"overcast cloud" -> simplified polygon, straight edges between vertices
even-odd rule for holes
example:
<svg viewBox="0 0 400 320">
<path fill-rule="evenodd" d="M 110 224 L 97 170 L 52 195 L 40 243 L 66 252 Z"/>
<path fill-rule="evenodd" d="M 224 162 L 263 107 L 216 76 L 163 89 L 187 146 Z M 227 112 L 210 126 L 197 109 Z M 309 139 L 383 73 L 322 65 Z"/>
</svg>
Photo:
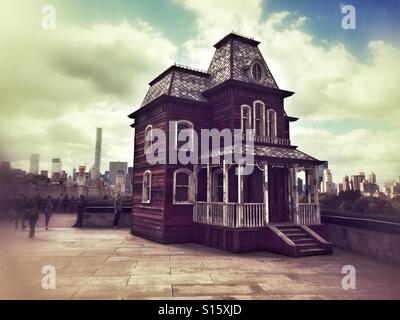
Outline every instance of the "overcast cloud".
<svg viewBox="0 0 400 320">
<path fill-rule="evenodd" d="M 73 166 L 86 163 L 90 167 L 94 162 L 95 127 L 102 127 L 104 132 L 102 170 L 106 169 L 110 160 L 123 160 L 132 163 L 133 133 L 127 115 L 139 105 L 146 92 L 148 82 L 175 61 L 178 54 L 183 57 L 183 63 L 206 69 L 213 53 L 212 45 L 231 30 L 253 36 L 262 42 L 260 48 L 279 86 L 297 93 L 286 101 L 287 113 L 301 118 L 292 131 L 292 139 L 301 149 L 329 162 L 337 181 L 345 174 L 374 170 L 381 181 L 400 175 L 399 128 L 400 111 L 397 105 L 400 100 L 400 49 L 392 44 L 378 40 L 370 41 L 365 48 L 365 58 L 357 57 L 339 42 L 317 41 L 303 28 L 309 18 L 289 11 L 277 12 L 265 19 L 260 1 L 173 0 L 174 4 L 183 8 L 193 15 L 196 33 L 182 45 L 174 43 L 149 22 L 137 17 L 124 21 L 98 23 L 82 26 L 62 20 L 62 7 L 58 6 L 57 30 L 45 31 L 40 28 L 40 1 L 7 1 L 0 14 L 0 40 L 3 48 L 0 53 L 0 159 L 10 159 L 14 167 L 28 169 L 30 153 L 41 153 L 41 168 L 49 169 L 52 156 L 61 156 L 64 169 L 71 172 Z M 335 120 L 340 128 L 341 121 L 357 120 L 369 122 L 364 127 L 333 133 L 321 127 L 324 122 Z M 368 125 L 373 121 L 382 121 L 386 124 L 381 128 Z"/>
</svg>

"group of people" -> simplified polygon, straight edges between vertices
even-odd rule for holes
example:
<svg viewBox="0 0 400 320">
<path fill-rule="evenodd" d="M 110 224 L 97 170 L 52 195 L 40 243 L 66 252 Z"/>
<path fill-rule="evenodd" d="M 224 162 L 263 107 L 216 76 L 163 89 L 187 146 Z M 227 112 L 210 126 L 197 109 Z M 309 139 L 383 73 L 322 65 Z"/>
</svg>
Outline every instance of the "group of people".
<svg viewBox="0 0 400 320">
<path fill-rule="evenodd" d="M 26 228 L 25 222 L 28 221 L 30 230 L 29 233 L 29 238 L 33 238 L 35 234 L 35 230 L 36 224 L 39 218 L 39 213 L 43 213 L 45 217 L 45 227 L 47 231 L 48 229 L 50 219 L 54 211 L 53 199 L 49 195 L 47 198 L 43 198 L 38 195 L 32 198 L 28 198 L 24 195 L 22 195 L 21 199 L 17 202 L 15 208 L 14 213 L 14 217 L 15 228 L 18 229 L 19 223 L 24 231 Z"/>
<path fill-rule="evenodd" d="M 59 211 L 57 206 L 59 203 L 58 199 L 55 199 L 50 196 L 43 198 L 39 195 L 32 198 L 29 198 L 22 194 L 20 198 L 15 202 L 13 220 L 14 218 L 15 228 L 16 230 L 20 224 L 24 231 L 26 228 L 26 220 L 29 224 L 29 238 L 34 238 L 36 225 L 39 218 L 39 214 L 43 212 L 45 219 L 45 229 L 48 230 L 51 216 L 55 212 Z M 83 218 L 87 205 L 87 199 L 82 195 L 75 201 L 74 196 L 70 199 L 74 201 L 74 207 L 77 213 L 77 219 L 73 227 L 79 228 L 82 227 Z M 123 201 L 121 196 L 119 193 L 114 200 L 114 218 L 113 227 L 118 228 L 120 218 L 123 208 Z M 63 201 L 65 206 L 68 207 L 69 203 Z"/>
</svg>

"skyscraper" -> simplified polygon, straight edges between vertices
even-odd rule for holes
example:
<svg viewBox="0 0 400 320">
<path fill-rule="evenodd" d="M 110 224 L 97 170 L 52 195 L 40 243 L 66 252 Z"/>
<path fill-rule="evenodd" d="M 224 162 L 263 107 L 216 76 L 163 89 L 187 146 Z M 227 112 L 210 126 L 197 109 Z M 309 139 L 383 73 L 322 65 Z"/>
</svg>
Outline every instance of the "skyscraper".
<svg viewBox="0 0 400 320">
<path fill-rule="evenodd" d="M 373 184 L 376 184 L 376 174 L 373 172 L 371 172 L 369 176 L 369 182 Z"/>
<path fill-rule="evenodd" d="M 29 172 L 35 175 L 38 175 L 39 173 L 39 163 L 40 155 L 38 154 L 31 154 L 30 159 L 30 168 Z"/>
<path fill-rule="evenodd" d="M 114 162 L 110 162 L 109 165 L 109 172 L 111 185 L 116 185 L 116 178 L 117 174 L 122 174 L 118 171 L 121 171 L 126 177 L 127 173 L 127 162 L 122 162 L 116 161 Z"/>
<path fill-rule="evenodd" d="M 97 128 L 96 131 L 96 135 L 95 154 L 95 158 L 94 169 L 93 171 L 95 175 L 95 177 L 91 177 L 96 179 L 99 177 L 100 171 L 101 158 L 102 138 L 102 128 Z"/>
<path fill-rule="evenodd" d="M 357 175 L 352 175 L 351 178 L 353 185 L 353 190 L 361 190 L 361 183 L 365 181 L 365 173 L 363 172 L 361 172 Z"/>
<path fill-rule="evenodd" d="M 53 158 L 52 160 L 51 177 L 52 180 L 60 180 L 61 169 L 62 167 L 62 163 L 60 158 Z"/>
<path fill-rule="evenodd" d="M 345 177 L 343 179 L 343 190 L 344 192 L 352 190 L 351 189 L 349 178 L 346 174 Z"/>
<path fill-rule="evenodd" d="M 324 193 L 331 194 L 335 193 L 334 192 L 334 185 L 332 179 L 332 175 L 329 169 L 325 169 L 323 173 L 323 178 L 321 191 Z"/>
</svg>

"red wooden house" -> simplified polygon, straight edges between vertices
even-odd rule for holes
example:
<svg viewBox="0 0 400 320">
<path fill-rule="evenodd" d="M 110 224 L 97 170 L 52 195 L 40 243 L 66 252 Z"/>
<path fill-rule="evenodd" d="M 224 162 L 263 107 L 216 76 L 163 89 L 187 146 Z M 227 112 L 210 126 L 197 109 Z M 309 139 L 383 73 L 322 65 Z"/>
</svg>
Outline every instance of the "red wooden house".
<svg viewBox="0 0 400 320">
<path fill-rule="evenodd" d="M 131 230 L 133 234 L 162 243 L 196 242 L 218 248 L 235 252 L 266 250 L 296 257 L 314 254 L 326 254 L 332 251 L 331 244 L 323 239 L 317 232 L 321 230 L 316 173 L 318 165 L 322 162 L 298 150 L 290 141 L 290 123 L 298 119 L 285 114 L 284 99 L 294 94 L 278 87 L 258 47 L 259 42 L 237 34 L 230 33 L 214 45 L 215 52 L 207 72 L 176 65 L 171 66 L 149 83 L 150 87 L 140 108 L 129 116 L 136 121 L 132 125 L 135 129 L 133 191 L 133 224 Z M 202 159 L 203 154 L 198 154 L 199 164 L 172 164 L 170 147 L 177 149 L 183 145 L 177 138 L 180 130 L 193 129 L 201 139 L 200 129 L 219 129 L 240 129 L 244 150 L 254 156 L 254 169 L 250 175 L 243 175 L 243 165 L 222 160 L 218 163 Z M 166 164 L 150 164 L 146 157 L 153 144 L 153 129 L 162 129 L 166 134 L 161 144 L 166 155 Z M 233 155 L 235 148 L 231 145 L 222 145 L 208 153 L 205 157 Z M 301 171 L 306 182 L 305 194 L 300 198 L 297 186 L 297 176 Z M 170 122 L 174 123 L 174 133 L 171 134 Z M 252 129 L 252 135 L 248 135 L 246 129 Z M 246 145 L 244 141 L 252 141 L 252 145 Z"/>
</svg>

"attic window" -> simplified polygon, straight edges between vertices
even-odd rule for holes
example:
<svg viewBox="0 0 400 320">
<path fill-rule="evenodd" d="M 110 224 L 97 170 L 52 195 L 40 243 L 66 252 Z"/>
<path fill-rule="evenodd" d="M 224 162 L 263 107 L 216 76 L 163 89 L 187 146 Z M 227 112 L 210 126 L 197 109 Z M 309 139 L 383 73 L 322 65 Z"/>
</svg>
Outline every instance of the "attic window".
<svg viewBox="0 0 400 320">
<path fill-rule="evenodd" d="M 261 67 L 260 63 L 256 62 L 257 63 L 253 63 L 251 69 L 251 73 L 252 77 L 255 81 L 260 82 L 262 78 L 263 73 L 262 69 L 262 65 Z"/>
</svg>

